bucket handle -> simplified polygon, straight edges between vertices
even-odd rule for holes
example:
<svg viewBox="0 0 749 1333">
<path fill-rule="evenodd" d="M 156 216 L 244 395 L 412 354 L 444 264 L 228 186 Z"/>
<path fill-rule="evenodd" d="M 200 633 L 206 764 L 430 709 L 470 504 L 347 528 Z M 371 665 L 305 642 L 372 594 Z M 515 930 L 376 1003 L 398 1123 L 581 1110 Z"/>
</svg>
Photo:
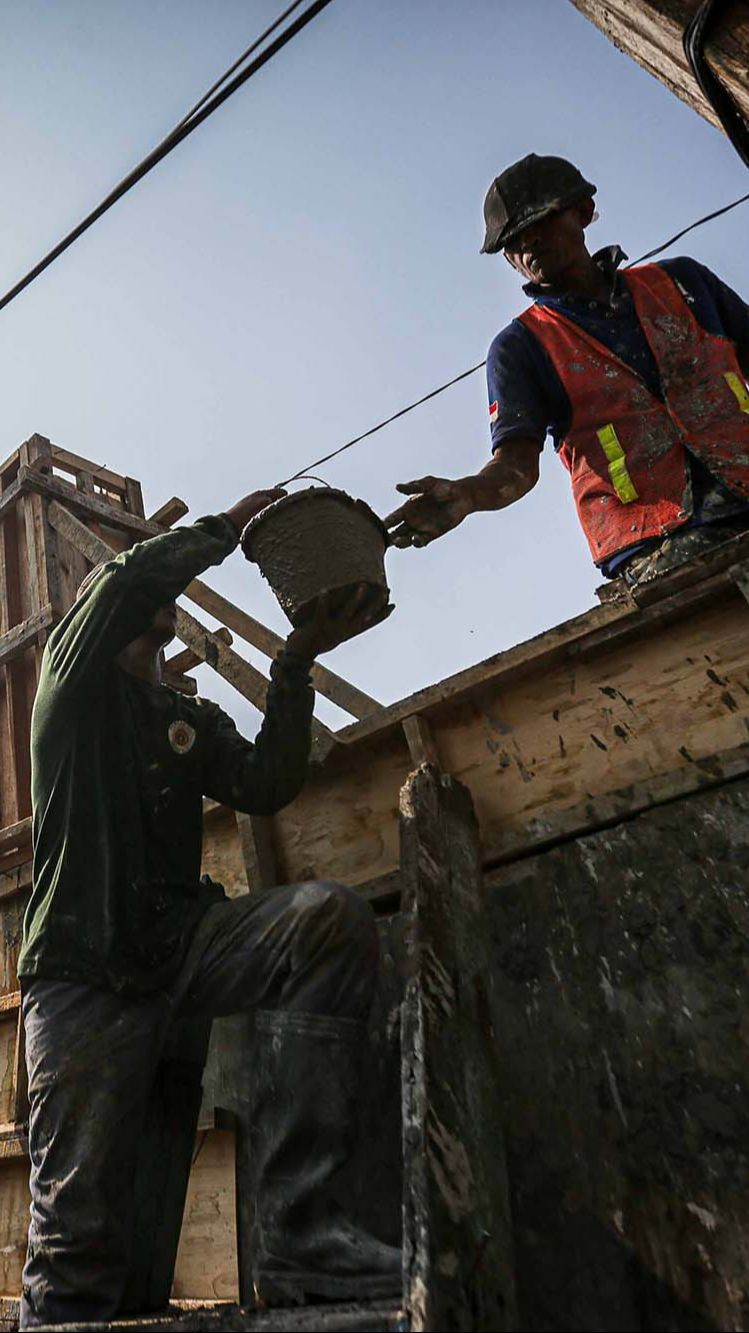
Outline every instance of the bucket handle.
<svg viewBox="0 0 749 1333">
<path fill-rule="evenodd" d="M 324 479 L 312 474 L 300 474 L 300 475 L 292 479 L 284 485 L 290 485 L 291 481 L 312 480 L 318 482 L 329 489 L 333 489 L 330 483 Z"/>
</svg>

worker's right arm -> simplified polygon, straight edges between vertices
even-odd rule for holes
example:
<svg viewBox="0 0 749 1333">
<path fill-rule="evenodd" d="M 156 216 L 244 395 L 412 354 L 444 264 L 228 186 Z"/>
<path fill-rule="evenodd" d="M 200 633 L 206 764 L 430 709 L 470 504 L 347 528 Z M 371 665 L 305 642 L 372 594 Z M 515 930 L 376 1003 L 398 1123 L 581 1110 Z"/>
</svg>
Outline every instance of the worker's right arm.
<svg viewBox="0 0 749 1333">
<path fill-rule="evenodd" d="M 528 493 L 538 481 L 540 447 L 537 440 L 521 438 L 510 439 L 477 474 L 451 480 L 430 476 L 398 485 L 397 490 L 413 498 L 385 518 L 392 546 L 423 546 L 456 527 L 471 513 L 505 508 Z"/>
<path fill-rule="evenodd" d="M 486 365 L 493 457 L 479 472 L 453 480 L 431 476 L 397 486 L 398 491 L 413 497 L 385 518 L 393 546 L 423 546 L 459 525 L 471 513 L 504 508 L 523 497 L 535 486 L 539 476 L 539 456 L 548 431 L 558 441 L 565 435 L 570 415 L 569 401 L 548 357 L 532 334 L 519 320 L 513 320 L 494 340 L 488 352 Z"/>
</svg>

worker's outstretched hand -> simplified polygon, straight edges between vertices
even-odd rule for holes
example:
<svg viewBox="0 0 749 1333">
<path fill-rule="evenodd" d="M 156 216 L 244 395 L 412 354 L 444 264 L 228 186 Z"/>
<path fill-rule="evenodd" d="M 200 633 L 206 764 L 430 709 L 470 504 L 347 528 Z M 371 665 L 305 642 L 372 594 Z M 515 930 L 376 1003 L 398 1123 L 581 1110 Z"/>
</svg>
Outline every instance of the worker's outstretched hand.
<svg viewBox="0 0 749 1333">
<path fill-rule="evenodd" d="M 244 529 L 251 519 L 273 502 L 285 496 L 287 492 L 281 488 L 272 488 L 272 489 L 256 491 L 249 494 L 238 501 L 229 509 L 225 511 L 226 515 L 232 522 L 241 535 Z"/>
<path fill-rule="evenodd" d="M 395 607 L 388 602 L 389 590 L 363 583 L 356 586 L 327 592 L 317 598 L 312 616 L 302 625 L 292 630 L 287 639 L 287 646 L 294 652 L 310 661 L 377 624 L 389 616 Z"/>
<path fill-rule="evenodd" d="M 399 547 L 417 546 L 422 547 L 459 525 L 474 508 L 474 500 L 468 484 L 469 479 L 451 480 L 427 476 L 420 479 L 398 485 L 396 489 L 401 493 L 413 497 L 383 520 L 389 533 L 390 544 Z"/>
</svg>

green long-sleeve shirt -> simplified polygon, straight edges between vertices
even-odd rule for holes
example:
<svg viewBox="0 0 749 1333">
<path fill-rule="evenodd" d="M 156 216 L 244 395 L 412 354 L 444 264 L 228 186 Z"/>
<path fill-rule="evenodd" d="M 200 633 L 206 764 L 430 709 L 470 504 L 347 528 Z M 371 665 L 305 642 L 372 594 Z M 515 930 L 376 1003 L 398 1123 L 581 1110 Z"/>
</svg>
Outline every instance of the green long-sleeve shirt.
<svg viewBox="0 0 749 1333">
<path fill-rule="evenodd" d="M 150 684 L 125 672 L 114 660 L 124 647 L 150 627 L 155 611 L 173 600 L 204 568 L 221 562 L 237 545 L 237 532 L 227 517 L 209 517 L 141 543 L 111 560 L 52 632 L 46 645 L 32 719 L 33 889 L 26 915 L 18 972 L 24 983 L 36 977 L 73 980 L 140 993 L 168 985 L 179 967 L 199 918 L 222 891 L 200 882 L 203 794 L 247 813 L 271 814 L 290 802 L 302 787 L 308 762 L 314 694 L 309 681 L 309 664 L 284 650 L 272 665 L 266 716 L 254 745 L 241 737 L 230 719 L 216 704 L 184 696 L 166 686 Z"/>
</svg>

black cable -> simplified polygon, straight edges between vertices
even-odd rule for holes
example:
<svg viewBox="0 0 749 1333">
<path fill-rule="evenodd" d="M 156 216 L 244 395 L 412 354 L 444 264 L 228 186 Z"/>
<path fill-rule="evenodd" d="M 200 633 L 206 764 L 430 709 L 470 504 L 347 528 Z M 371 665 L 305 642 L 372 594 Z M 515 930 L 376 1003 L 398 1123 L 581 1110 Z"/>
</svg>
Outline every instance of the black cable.
<svg viewBox="0 0 749 1333">
<path fill-rule="evenodd" d="M 249 57 L 290 15 L 293 11 L 299 7 L 303 0 L 294 0 L 238 58 L 206 92 L 174 128 L 171 133 L 185 124 L 195 115 L 208 100 Z"/>
<path fill-rule="evenodd" d="M 691 71 L 703 94 L 716 115 L 729 140 L 745 165 L 749 168 L 749 125 L 738 104 L 707 62 L 704 49 L 708 34 L 716 19 L 716 14 L 724 4 L 726 0 L 703 0 L 685 29 L 683 36 L 683 48 Z"/>
<path fill-rule="evenodd" d="M 193 108 L 189 119 L 184 120 L 115 187 L 95 209 L 91 212 L 10 289 L 0 300 L 0 311 L 29 285 L 125 194 L 191 133 L 325 8 L 333 0 L 314 0 L 307 9 L 296 19 L 245 68 L 207 102 L 202 98 L 199 111 Z M 282 20 L 282 16 L 272 27 Z"/>
<path fill-rule="evenodd" d="M 661 253 L 689 232 L 709 221 L 726 213 L 740 204 L 749 200 L 749 194 L 745 194 L 729 204 L 702 217 L 680 231 L 656 248 L 648 252 L 626 266 L 628 268 L 636 265 Z"/>
<path fill-rule="evenodd" d="M 426 394 L 417 400 L 346 443 L 323 457 L 308 464 L 286 480 L 275 484 L 278 487 L 285 487 L 291 482 L 308 474 L 310 469 L 318 467 L 389 424 L 410 412 L 420 405 L 433 398 L 458 382 L 468 377 L 480 369 L 486 364 L 486 359 L 471 368 L 459 374 L 444 384 Z"/>
</svg>

